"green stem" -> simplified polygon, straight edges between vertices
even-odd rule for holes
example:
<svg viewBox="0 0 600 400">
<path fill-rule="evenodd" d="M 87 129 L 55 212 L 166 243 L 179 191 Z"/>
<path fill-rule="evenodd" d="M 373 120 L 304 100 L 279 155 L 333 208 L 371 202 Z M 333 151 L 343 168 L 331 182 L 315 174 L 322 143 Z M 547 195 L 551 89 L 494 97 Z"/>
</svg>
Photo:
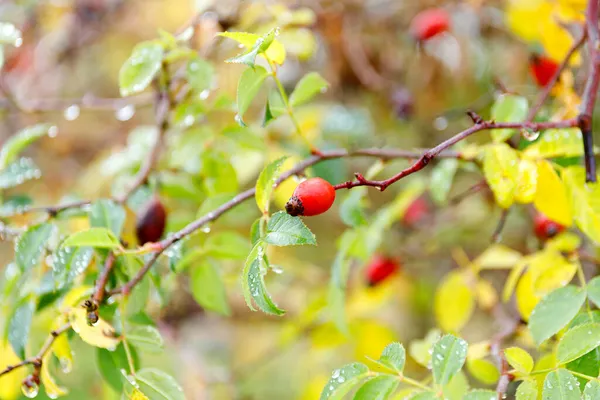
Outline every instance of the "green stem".
<svg viewBox="0 0 600 400">
<path fill-rule="evenodd" d="M 310 142 L 303 133 L 301 129 L 300 125 L 297 119 L 289 102 L 288 97 L 282 84 L 277 75 L 276 68 L 272 60 L 265 56 L 265 57 L 271 70 L 271 75 L 277 86 L 280 96 L 285 107 L 286 111 L 292 122 L 295 128 L 297 134 L 305 141 L 307 145 L 310 149 L 312 153 L 317 154 L 318 152 L 316 148 Z"/>
<path fill-rule="evenodd" d="M 126 295 L 124 295 L 121 304 L 121 309 L 120 313 L 122 330 L 122 340 L 126 355 L 131 374 L 135 377 L 135 368 L 133 358 L 128 343 L 126 339 L 125 330 L 125 320 L 126 306 L 128 298 Z"/>
<path fill-rule="evenodd" d="M 403 375 L 400 376 L 400 381 L 419 388 L 421 389 L 430 391 L 432 388 L 423 384 L 420 382 L 416 380 L 410 378 Z"/>
</svg>

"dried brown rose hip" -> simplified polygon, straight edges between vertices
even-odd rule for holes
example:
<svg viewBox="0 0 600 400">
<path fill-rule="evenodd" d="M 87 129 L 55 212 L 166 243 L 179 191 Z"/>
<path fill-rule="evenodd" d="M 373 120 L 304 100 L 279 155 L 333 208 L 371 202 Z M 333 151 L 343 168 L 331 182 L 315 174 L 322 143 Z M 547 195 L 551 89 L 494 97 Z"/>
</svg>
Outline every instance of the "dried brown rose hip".
<svg viewBox="0 0 600 400">
<path fill-rule="evenodd" d="M 159 241 L 164 233 L 167 215 L 165 207 L 157 196 L 154 196 L 146 205 L 138 215 L 136 227 L 136 233 L 139 245 L 143 245 L 147 243 Z"/>
</svg>

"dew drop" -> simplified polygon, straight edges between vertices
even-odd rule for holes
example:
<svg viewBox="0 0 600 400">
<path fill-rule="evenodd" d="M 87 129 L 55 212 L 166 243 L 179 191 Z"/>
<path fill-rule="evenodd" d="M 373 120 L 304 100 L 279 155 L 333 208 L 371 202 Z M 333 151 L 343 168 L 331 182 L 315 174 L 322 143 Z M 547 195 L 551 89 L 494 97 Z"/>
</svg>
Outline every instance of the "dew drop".
<svg viewBox="0 0 600 400">
<path fill-rule="evenodd" d="M 21 38 L 17 38 L 14 43 L 14 46 L 18 48 L 19 46 L 20 48 L 23 43 L 23 39 Z"/>
<path fill-rule="evenodd" d="M 51 126 L 48 130 L 48 136 L 52 138 L 54 138 L 56 137 L 58 133 L 58 129 L 57 126 Z"/>
<path fill-rule="evenodd" d="M 64 357 L 59 360 L 61 371 L 66 374 L 70 373 L 72 370 L 72 363 L 70 359 Z"/>
<path fill-rule="evenodd" d="M 337 369 L 333 371 L 332 376 L 333 379 L 337 379 L 340 375 L 340 371 L 341 370 Z"/>
<path fill-rule="evenodd" d="M 204 233 L 210 233 L 211 229 L 209 225 L 208 224 L 201 227 L 203 228 L 199 229 Z"/>
<path fill-rule="evenodd" d="M 521 132 L 522 137 L 526 140 L 531 142 L 537 140 L 540 135 L 540 131 L 538 131 L 530 129 L 522 129 Z"/>
<path fill-rule="evenodd" d="M 135 106 L 131 104 L 128 104 L 116 110 L 115 115 L 116 119 L 120 121 L 127 121 L 131 119 L 134 115 L 136 110 L 135 111 Z"/>
<path fill-rule="evenodd" d="M 64 112 L 64 118 L 68 121 L 73 121 L 79 117 L 80 113 L 80 108 L 78 105 L 74 104 L 65 109 Z"/>
<path fill-rule="evenodd" d="M 28 398 L 34 398 L 38 395 L 39 391 L 39 387 L 38 384 L 33 381 L 31 377 L 28 377 L 23 383 L 22 387 L 21 388 L 24 395 Z"/>
<path fill-rule="evenodd" d="M 434 128 L 439 131 L 445 130 L 448 126 L 448 121 L 445 117 L 441 116 L 435 119 L 433 123 Z"/>
<path fill-rule="evenodd" d="M 278 274 L 282 274 L 284 272 L 282 267 L 277 265 L 271 265 L 271 268 L 274 273 Z"/>
<path fill-rule="evenodd" d="M 206 89 L 199 93 L 199 95 L 200 99 L 205 100 L 209 97 L 210 93 L 211 92 L 207 89 Z"/>
</svg>

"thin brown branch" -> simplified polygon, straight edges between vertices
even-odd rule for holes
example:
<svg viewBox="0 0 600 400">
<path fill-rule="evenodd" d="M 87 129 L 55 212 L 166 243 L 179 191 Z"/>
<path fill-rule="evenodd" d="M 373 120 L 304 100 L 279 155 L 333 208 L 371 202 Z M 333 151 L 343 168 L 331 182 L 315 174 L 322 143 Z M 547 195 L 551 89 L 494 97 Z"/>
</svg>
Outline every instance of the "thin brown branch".
<svg viewBox="0 0 600 400">
<path fill-rule="evenodd" d="M 4 370 L 0 371 L 0 377 L 14 370 L 27 365 L 33 365 L 39 367 L 41 366 L 42 360 L 45 355 L 50 349 L 56 338 L 71 328 L 71 324 L 68 323 L 55 330 L 51 331 L 49 336 L 36 356 L 27 359 L 17 364 L 13 365 L 7 366 Z"/>
<path fill-rule="evenodd" d="M 508 209 L 503 209 L 498 223 L 492 235 L 491 240 L 492 243 L 498 243 L 501 239 L 501 235 L 506 223 L 508 215 L 510 208 L 506 208 Z"/>
<path fill-rule="evenodd" d="M 105 262 L 104 268 L 98 279 L 97 279 L 92 299 L 96 305 L 101 304 L 104 298 L 106 286 L 115 263 L 116 258 L 114 253 L 110 252 L 107 256 Z"/>
<path fill-rule="evenodd" d="M 381 191 L 403 178 L 416 172 L 426 167 L 438 154 L 475 133 L 484 130 L 510 128 L 523 128 L 532 129 L 537 131 L 552 128 L 564 128 L 577 126 L 578 119 L 571 119 L 554 122 L 544 122 L 536 123 L 532 122 L 510 123 L 499 123 L 492 121 L 485 121 L 478 115 L 470 111 L 468 115 L 475 122 L 473 126 L 459 133 L 443 142 L 437 146 L 423 153 L 417 162 L 388 179 L 384 180 L 370 180 L 366 179 L 359 173 L 355 174 L 357 180 L 349 181 L 334 186 L 335 190 L 344 189 L 349 189 L 359 186 L 368 186 L 375 187 Z"/>
<path fill-rule="evenodd" d="M 586 182 L 596 182 L 596 162 L 593 151 L 593 112 L 596 101 L 598 89 L 600 84 L 600 63 L 598 19 L 599 15 L 599 0 L 589 0 L 586 12 L 586 29 L 588 38 L 589 64 L 588 76 L 582 97 L 581 112 L 578 117 L 578 126 L 582 132 L 584 149 L 584 161 L 586 172 Z"/>
<path fill-rule="evenodd" d="M 578 40 L 577 39 L 569 50 L 553 76 L 549 82 L 545 86 L 538 96 L 534 104 L 529 111 L 526 121 L 532 121 L 535 117 L 549 96 L 551 91 L 558 81 L 562 73 L 568 65 L 572 57 L 576 52 L 585 42 L 587 38 L 587 32 L 584 28 Z"/>
<path fill-rule="evenodd" d="M 504 340 L 514 335 L 518 327 L 518 321 L 506 315 L 503 309 L 499 305 L 493 308 L 493 312 L 498 322 L 503 329 L 490 340 L 490 350 L 491 354 L 496 360 L 501 373 L 500 377 L 496 386 L 497 398 L 499 400 L 505 399 L 508 386 L 514 378 L 509 372 L 509 366 L 503 351 L 501 347 Z"/>
</svg>

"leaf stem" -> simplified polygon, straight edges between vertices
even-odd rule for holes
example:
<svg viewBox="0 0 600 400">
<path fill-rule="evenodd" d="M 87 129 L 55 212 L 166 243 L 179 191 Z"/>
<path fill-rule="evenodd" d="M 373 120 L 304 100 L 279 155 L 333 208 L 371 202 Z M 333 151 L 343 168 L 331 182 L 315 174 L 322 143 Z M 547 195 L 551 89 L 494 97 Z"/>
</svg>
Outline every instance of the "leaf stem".
<svg viewBox="0 0 600 400">
<path fill-rule="evenodd" d="M 123 296 L 121 303 L 121 308 L 120 315 L 122 330 L 122 340 L 126 355 L 131 374 L 135 377 L 135 367 L 129 345 L 126 338 L 125 329 L 126 323 L 125 319 L 126 307 L 128 296 Z"/>
</svg>

